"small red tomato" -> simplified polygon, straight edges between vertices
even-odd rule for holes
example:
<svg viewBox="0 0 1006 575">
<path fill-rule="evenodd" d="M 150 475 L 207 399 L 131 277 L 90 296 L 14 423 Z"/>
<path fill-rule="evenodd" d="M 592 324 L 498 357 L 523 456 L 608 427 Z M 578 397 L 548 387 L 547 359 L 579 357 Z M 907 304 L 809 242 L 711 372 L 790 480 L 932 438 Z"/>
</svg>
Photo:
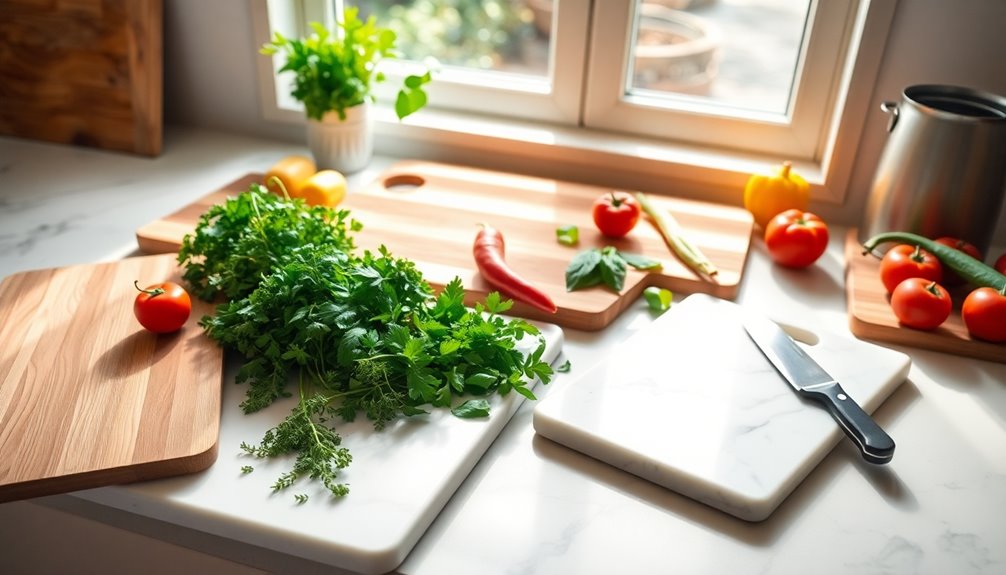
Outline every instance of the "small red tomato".
<svg viewBox="0 0 1006 575">
<path fill-rule="evenodd" d="M 981 261 L 983 257 L 977 247 L 972 244 L 960 239 L 952 237 L 941 237 L 933 241 L 961 251 L 974 258 Z M 955 286 L 967 283 L 965 279 L 952 270 L 946 269 L 944 272 L 943 285 Z"/>
<path fill-rule="evenodd" d="M 826 223 L 814 214 L 797 209 L 789 209 L 775 216 L 768 224 L 765 231 L 765 241 L 769 254 L 775 262 L 787 267 L 804 268 L 814 263 L 826 250 L 829 238 L 829 231 Z"/>
<path fill-rule="evenodd" d="M 990 287 L 980 287 L 971 292 L 964 301 L 961 312 L 963 320 L 971 337 L 997 343 L 1006 342 L 1006 293 L 998 291 Z"/>
<path fill-rule="evenodd" d="M 1006 253 L 1001 254 L 994 263 L 993 266 L 996 270 L 1005 275 L 1006 275 Z"/>
<path fill-rule="evenodd" d="M 179 330 L 189 318 L 191 311 L 191 300 L 187 292 L 180 286 L 172 282 L 166 282 L 149 286 L 144 289 L 140 288 L 138 282 L 133 282 L 136 289 L 140 291 L 134 302 L 134 314 L 141 325 L 149 331 L 157 333 L 171 333 Z"/>
<path fill-rule="evenodd" d="M 914 277 L 923 278 L 935 282 L 941 282 L 943 277 L 942 266 L 936 256 L 927 251 L 912 245 L 902 244 L 890 249 L 883 257 L 880 263 L 880 279 L 888 293 L 892 293 L 899 284 L 906 279 Z"/>
<path fill-rule="evenodd" d="M 640 206 L 634 197 L 627 193 L 613 191 L 600 197 L 594 203 L 592 213 L 593 219 L 598 229 L 606 236 L 617 238 L 626 236 L 636 225 L 640 216 Z"/>
<path fill-rule="evenodd" d="M 919 277 L 907 278 L 896 286 L 891 295 L 891 307 L 899 321 L 906 326 L 921 330 L 932 330 L 942 324 L 950 315 L 952 308 L 952 300 L 945 288 L 933 281 Z"/>
</svg>

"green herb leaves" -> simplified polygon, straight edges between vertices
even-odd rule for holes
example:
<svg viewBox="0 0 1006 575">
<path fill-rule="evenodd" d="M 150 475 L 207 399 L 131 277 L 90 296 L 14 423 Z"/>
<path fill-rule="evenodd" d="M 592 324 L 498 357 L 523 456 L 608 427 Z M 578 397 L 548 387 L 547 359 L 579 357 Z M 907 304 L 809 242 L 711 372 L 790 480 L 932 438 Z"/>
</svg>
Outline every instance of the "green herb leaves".
<svg viewBox="0 0 1006 575">
<path fill-rule="evenodd" d="M 603 284 L 617 293 L 623 289 L 628 265 L 640 270 L 651 270 L 660 269 L 660 262 L 639 255 L 620 252 L 611 245 L 600 249 L 596 248 L 580 252 L 572 259 L 565 272 L 567 290 L 572 291 Z"/>
<path fill-rule="evenodd" d="M 211 208 L 200 217 L 194 234 L 186 235 L 179 250 L 178 261 L 184 269 L 183 278 L 201 299 L 210 300 L 221 294 L 230 299 L 243 297 L 257 287 L 262 278 L 295 252 L 330 246 L 344 252 L 352 250 L 354 246 L 350 233 L 361 228 L 360 223 L 349 220 L 349 211 L 309 206 L 299 199 L 286 199 L 270 192 L 263 186 L 256 183 L 243 193 Z"/>
<path fill-rule="evenodd" d="M 347 223 L 348 213 L 327 211 L 284 200 L 256 187 L 212 210 L 201 219 L 194 236 L 186 237 L 180 258 L 187 278 L 204 298 L 223 293 L 232 299 L 200 321 L 208 336 L 245 357 L 235 381 L 249 386 L 241 408 L 253 413 L 290 394 L 294 380 L 299 400 L 292 413 L 255 445 L 241 446 L 251 456 L 297 455 L 292 469 L 274 483 L 274 490 L 286 489 L 303 476 L 321 481 L 335 497 L 347 494 L 348 488 L 338 481 L 338 473 L 352 460 L 334 426 L 338 420 L 351 421 L 362 412 L 378 430 L 397 418 L 427 413 L 430 408 L 450 408 L 457 396 L 475 396 L 451 410 L 461 418 L 487 417 L 490 405 L 481 396 L 514 392 L 534 399 L 528 384 L 536 378 L 548 384 L 553 370 L 542 358 L 546 342 L 537 327 L 525 321 L 500 317 L 513 303 L 494 292 L 473 308 L 465 307 L 463 285 L 457 277 L 435 295 L 412 261 L 395 257 L 383 247 L 377 252 L 352 253 L 349 232 L 359 227 Z"/>
<path fill-rule="evenodd" d="M 427 103 L 428 97 L 426 92 L 424 91 L 423 86 L 432 80 L 431 72 L 427 71 L 424 75 L 410 75 L 405 78 L 403 87 L 398 93 L 395 106 L 396 115 L 400 120 L 424 107 Z"/>
<path fill-rule="evenodd" d="M 452 413 L 456 416 L 462 418 L 475 418 L 488 417 L 490 413 L 490 407 L 488 401 L 484 399 L 468 400 L 456 407 L 452 409 Z"/>
<path fill-rule="evenodd" d="M 334 111 L 344 120 L 346 116 L 345 109 L 374 100 L 373 85 L 386 79 L 376 65 L 383 59 L 397 57 L 395 33 L 390 29 L 378 27 L 373 16 L 362 22 L 358 16 L 358 7 L 346 8 L 342 19 L 337 24 L 341 29 L 336 35 L 317 22 L 311 22 L 312 34 L 304 39 L 288 39 L 278 33 L 259 50 L 261 54 L 270 56 L 281 52 L 287 58 L 279 72 L 293 72 L 295 76 L 291 95 L 304 104 L 307 117 L 320 121 L 326 112 Z M 407 77 L 395 103 L 399 120 L 425 106 L 427 98 L 422 86 L 430 81 L 430 73 Z"/>
</svg>

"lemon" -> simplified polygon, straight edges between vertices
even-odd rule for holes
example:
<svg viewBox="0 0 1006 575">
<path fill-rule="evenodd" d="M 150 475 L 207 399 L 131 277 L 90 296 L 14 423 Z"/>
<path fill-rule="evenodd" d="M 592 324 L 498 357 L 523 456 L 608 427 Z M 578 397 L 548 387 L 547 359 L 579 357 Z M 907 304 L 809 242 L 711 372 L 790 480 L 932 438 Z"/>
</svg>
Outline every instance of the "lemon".
<svg viewBox="0 0 1006 575">
<path fill-rule="evenodd" d="M 313 160 L 305 156 L 294 155 L 285 157 L 274 164 L 266 174 L 264 184 L 272 192 L 280 196 L 287 195 L 292 198 L 300 197 L 300 188 L 305 181 L 316 172 L 316 166 Z M 274 179 L 278 179 L 282 186 Z"/>
<path fill-rule="evenodd" d="M 333 207 L 337 205 L 344 199 L 347 189 L 347 181 L 343 174 L 335 170 L 327 169 L 317 172 L 305 181 L 299 190 L 299 194 L 309 205 Z"/>
</svg>

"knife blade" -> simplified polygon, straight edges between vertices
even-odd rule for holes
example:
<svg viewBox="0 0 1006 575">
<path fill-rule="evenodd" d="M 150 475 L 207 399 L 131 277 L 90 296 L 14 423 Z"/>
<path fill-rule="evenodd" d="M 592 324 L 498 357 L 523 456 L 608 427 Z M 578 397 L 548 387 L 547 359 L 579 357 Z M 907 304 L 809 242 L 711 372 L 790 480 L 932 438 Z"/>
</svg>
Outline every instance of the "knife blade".
<svg viewBox="0 0 1006 575">
<path fill-rule="evenodd" d="M 777 324 L 745 308 L 743 315 L 743 327 L 758 348 L 786 381 L 802 396 L 824 405 L 846 434 L 859 448 L 865 461 L 876 464 L 886 464 L 893 458 L 895 442 L 845 391 L 836 379 L 829 374 L 816 362 Z"/>
</svg>

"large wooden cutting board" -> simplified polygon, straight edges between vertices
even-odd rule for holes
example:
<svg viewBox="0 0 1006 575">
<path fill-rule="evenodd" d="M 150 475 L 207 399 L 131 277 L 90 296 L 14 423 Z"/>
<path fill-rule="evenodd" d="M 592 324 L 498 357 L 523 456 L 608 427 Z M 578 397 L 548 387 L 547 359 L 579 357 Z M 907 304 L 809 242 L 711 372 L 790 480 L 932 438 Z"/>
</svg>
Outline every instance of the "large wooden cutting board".
<svg viewBox="0 0 1006 575">
<path fill-rule="evenodd" d="M 598 330 L 609 324 L 618 314 L 639 297 L 644 288 L 653 284 L 680 293 L 701 292 L 732 300 L 737 295 L 749 248 L 753 223 L 750 214 L 742 208 L 650 195 L 651 199 L 677 219 L 690 239 L 707 255 L 720 270 L 716 284 L 700 278 L 673 255 L 657 231 L 645 217 L 626 239 L 611 240 L 599 234 L 590 216 L 593 200 L 612 189 L 436 163 L 408 161 L 395 164 L 363 189 L 353 190 L 342 203 L 365 228 L 356 236 L 359 247 L 372 250 L 384 244 L 397 256 L 414 260 L 435 289 L 460 276 L 472 303 L 491 290 L 477 271 L 471 250 L 480 222 L 491 224 L 503 233 L 506 243 L 506 260 L 514 270 L 550 295 L 560 310 L 553 316 L 518 303 L 512 313 L 577 329 Z M 600 286 L 568 293 L 565 288 L 565 268 L 580 250 L 607 245 L 662 261 L 663 269 L 658 272 L 629 271 L 623 291 L 616 294 Z M 139 249 L 149 253 L 177 251 L 185 234 L 192 232 L 202 212 L 262 180 L 262 174 L 249 174 L 175 213 L 155 221 L 137 230 Z M 556 228 L 569 223 L 580 227 L 580 245 L 571 248 L 556 242 Z"/>
<path fill-rule="evenodd" d="M 879 277 L 879 258 L 862 254 L 862 245 L 858 239 L 858 229 L 851 229 L 846 238 L 845 254 L 846 262 L 846 292 L 850 331 L 859 338 L 938 351 L 955 355 L 1006 363 L 1006 344 L 997 344 L 971 338 L 961 317 L 960 310 L 968 289 L 950 291 L 955 305 L 950 316 L 941 326 L 931 331 L 924 331 L 902 326 L 890 307 L 890 299 Z"/>
<path fill-rule="evenodd" d="M 137 153 L 152 156 L 160 153 L 162 142 L 162 0 L 76 0 L 69 2 L 46 0 L 0 0 L 0 134 Z"/>
<path fill-rule="evenodd" d="M 194 300 L 191 318 L 179 333 L 159 336 L 143 329 L 133 317 L 134 279 L 143 286 L 171 279 L 179 282 L 178 269 L 170 254 L 126 259 L 115 262 L 14 273 L 0 283 L 0 502 L 193 472 L 207 468 L 216 458 L 220 412 L 222 353 L 197 324 L 198 319 L 212 310 L 208 304 Z"/>
</svg>

